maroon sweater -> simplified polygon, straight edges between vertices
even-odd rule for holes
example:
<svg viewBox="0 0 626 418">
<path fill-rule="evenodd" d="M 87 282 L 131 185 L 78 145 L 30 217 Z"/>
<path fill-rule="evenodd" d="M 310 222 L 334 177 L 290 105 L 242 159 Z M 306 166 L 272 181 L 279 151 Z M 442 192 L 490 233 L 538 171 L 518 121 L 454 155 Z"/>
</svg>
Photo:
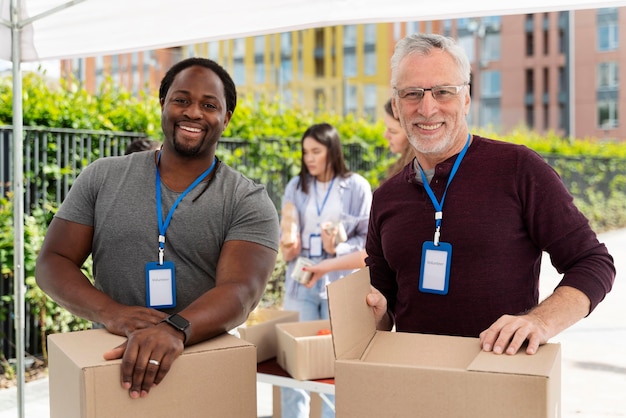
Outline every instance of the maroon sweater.
<svg viewBox="0 0 626 418">
<path fill-rule="evenodd" d="M 549 253 L 552 263 L 563 276 L 560 284 L 576 288 L 589 296 L 592 311 L 611 289 L 615 275 L 613 260 L 604 244 L 599 243 L 586 218 L 574 205 L 572 197 L 555 171 L 535 152 L 525 147 L 475 136 L 446 194 L 441 229 L 441 241 L 452 244 L 452 252 L 448 294 L 443 295 L 419 292 L 419 284 L 422 242 L 433 240 L 435 226 L 433 205 L 422 184 L 416 180 L 412 163 L 374 192 L 366 247 L 372 284 L 386 296 L 389 310 L 395 314 L 397 331 L 427 333 L 476 337 L 503 314 L 520 314 L 538 304 L 540 270 L 542 251 Z M 438 165 L 430 185 L 440 202 L 456 155 Z"/>
</svg>

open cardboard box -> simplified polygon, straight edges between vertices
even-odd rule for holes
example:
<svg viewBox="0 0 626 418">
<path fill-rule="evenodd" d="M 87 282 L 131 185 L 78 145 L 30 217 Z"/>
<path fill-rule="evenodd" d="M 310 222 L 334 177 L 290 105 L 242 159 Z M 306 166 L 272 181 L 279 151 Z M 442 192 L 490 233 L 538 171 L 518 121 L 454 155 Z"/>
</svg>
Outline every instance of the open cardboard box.
<svg viewBox="0 0 626 418">
<path fill-rule="evenodd" d="M 262 362 L 277 356 L 277 345 L 276 324 L 286 322 L 297 322 L 300 314 L 296 311 L 288 311 L 273 309 L 256 308 L 249 316 L 248 321 L 236 328 L 241 338 L 253 344 L 257 347 L 257 362 Z"/>
<path fill-rule="evenodd" d="M 153 387 L 146 398 L 131 399 L 127 390 L 122 389 L 120 377 L 121 360 L 105 361 L 102 357 L 104 352 L 124 342 L 126 338 L 111 334 L 101 329 L 49 335 L 48 339 L 49 355 L 49 390 L 51 418 L 111 418 L 128 417 L 145 418 L 255 417 L 257 409 L 256 398 L 256 350 L 252 344 L 228 334 L 221 335 L 204 342 L 187 347 L 184 352 L 173 364 L 165 379 L 157 386 Z"/>
<path fill-rule="evenodd" d="M 472 418 L 559 418 L 561 409 L 561 353 L 559 344 L 544 344 L 534 356 L 521 352 L 516 355 L 499 355 L 481 351 L 478 338 L 470 338 L 395 332 L 376 331 L 373 312 L 364 300 L 370 289 L 369 269 L 364 268 L 329 285 L 328 290 L 332 334 L 336 358 L 335 373 L 336 415 L 341 418 L 357 417 Z"/>
<path fill-rule="evenodd" d="M 318 335 L 319 330 L 330 330 L 330 322 L 325 320 L 308 321 L 276 324 L 276 329 L 278 340 L 278 350 L 277 363 L 295 379 L 300 380 L 311 380 L 329 378 L 334 377 L 334 365 L 335 359 L 331 335 Z"/>
</svg>

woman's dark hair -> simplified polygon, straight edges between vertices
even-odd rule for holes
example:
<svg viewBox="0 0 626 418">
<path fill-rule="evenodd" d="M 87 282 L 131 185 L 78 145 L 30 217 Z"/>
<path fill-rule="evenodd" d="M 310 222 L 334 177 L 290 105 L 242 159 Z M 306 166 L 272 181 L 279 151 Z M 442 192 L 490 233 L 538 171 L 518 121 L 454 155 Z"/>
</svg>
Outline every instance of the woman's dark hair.
<svg viewBox="0 0 626 418">
<path fill-rule="evenodd" d="M 310 126 L 302 135 L 301 142 L 302 155 L 301 158 L 301 169 L 299 175 L 299 186 L 305 194 L 308 194 L 308 180 L 311 176 L 304 161 L 303 143 L 306 138 L 311 138 L 323 145 L 327 148 L 327 157 L 325 170 L 332 170 L 335 176 L 343 177 L 347 177 L 350 173 L 345 163 L 342 147 L 338 131 L 335 127 L 327 123 L 321 123 Z"/>
<path fill-rule="evenodd" d="M 137 138 L 132 141 L 127 147 L 125 151 L 125 155 L 127 155 L 136 152 L 150 150 L 155 150 L 160 147 L 161 143 L 157 141 L 141 137 L 143 138 Z"/>
<path fill-rule="evenodd" d="M 162 102 L 165 98 L 169 89 L 178 73 L 192 66 L 201 66 L 207 68 L 215 73 L 221 80 L 223 84 L 226 104 L 226 110 L 234 113 L 237 101 L 237 94 L 235 85 L 232 79 L 225 69 L 215 62 L 209 59 L 193 57 L 183 60 L 172 66 L 167 72 L 161 82 L 159 90 L 159 100 Z"/>
<path fill-rule="evenodd" d="M 388 99 L 383 106 L 385 111 L 387 114 L 395 119 L 395 115 L 394 117 L 391 101 L 391 99 Z"/>
</svg>

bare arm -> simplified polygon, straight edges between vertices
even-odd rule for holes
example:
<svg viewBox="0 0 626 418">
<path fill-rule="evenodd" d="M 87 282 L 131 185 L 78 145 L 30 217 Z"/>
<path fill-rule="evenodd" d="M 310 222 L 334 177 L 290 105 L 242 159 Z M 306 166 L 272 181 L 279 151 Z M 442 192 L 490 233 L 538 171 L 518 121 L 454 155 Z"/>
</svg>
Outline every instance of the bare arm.
<svg viewBox="0 0 626 418">
<path fill-rule="evenodd" d="M 325 259 L 314 265 L 305 267 L 304 269 L 313 273 L 311 278 L 305 287 L 312 287 L 316 281 L 329 272 L 337 270 L 348 270 L 361 268 L 365 267 L 365 259 L 367 255 L 365 250 L 361 250 L 335 257 Z"/>
<path fill-rule="evenodd" d="M 511 355 L 517 353 L 524 342 L 528 339 L 527 354 L 534 354 L 540 345 L 545 344 L 548 340 L 585 317 L 590 311 L 590 302 L 586 295 L 574 287 L 562 286 L 556 289 L 554 293 L 526 314 L 516 316 L 508 315 L 502 316 L 491 326 L 480 334 L 481 347 L 485 351 L 492 351 L 497 354 L 505 353 Z"/>
<path fill-rule="evenodd" d="M 133 331 L 157 324 L 166 314 L 155 310 L 143 307 L 129 307 L 116 302 L 106 294 L 95 288 L 81 270 L 82 265 L 91 252 L 91 244 L 93 236 L 93 227 L 72 222 L 55 217 L 50 224 L 36 263 L 36 280 L 39 287 L 55 301 L 77 316 L 93 321 L 101 323 L 112 333 L 119 335 L 126 336 Z"/>
</svg>

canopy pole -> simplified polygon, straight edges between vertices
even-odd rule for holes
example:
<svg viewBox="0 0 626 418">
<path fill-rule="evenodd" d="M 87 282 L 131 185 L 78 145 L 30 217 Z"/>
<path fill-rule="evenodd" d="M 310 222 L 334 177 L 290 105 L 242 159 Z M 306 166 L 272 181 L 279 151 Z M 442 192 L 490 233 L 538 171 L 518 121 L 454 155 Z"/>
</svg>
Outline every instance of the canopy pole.
<svg viewBox="0 0 626 418">
<path fill-rule="evenodd" d="M 11 0 L 10 10 L 11 18 L 12 48 L 13 113 L 12 117 L 13 125 L 13 161 L 14 179 L 11 189 L 13 190 L 14 254 L 14 322 L 16 341 L 15 345 L 16 355 L 17 404 L 18 418 L 24 418 L 25 360 L 25 305 L 24 296 L 25 292 L 24 273 L 24 197 L 23 174 L 23 141 L 22 86 L 21 59 L 20 52 L 21 40 L 20 13 L 18 0 Z"/>
</svg>

